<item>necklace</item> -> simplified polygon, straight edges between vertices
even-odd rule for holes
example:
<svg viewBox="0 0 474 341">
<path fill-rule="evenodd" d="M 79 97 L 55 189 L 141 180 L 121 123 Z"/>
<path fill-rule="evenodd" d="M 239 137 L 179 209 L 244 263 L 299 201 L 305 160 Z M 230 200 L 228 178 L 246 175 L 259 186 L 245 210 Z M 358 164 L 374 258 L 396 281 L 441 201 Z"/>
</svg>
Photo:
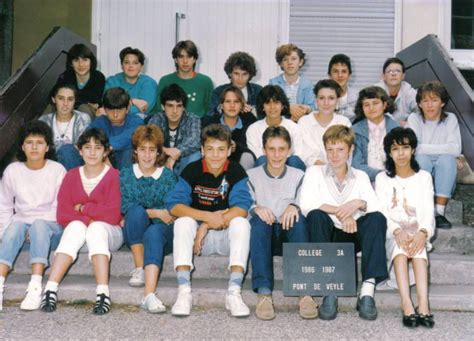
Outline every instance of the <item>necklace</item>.
<svg viewBox="0 0 474 341">
<path fill-rule="evenodd" d="M 57 116 L 55 121 L 57 130 L 61 139 L 65 139 L 64 138 L 68 130 L 71 123 L 74 119 L 74 114 L 69 121 L 65 129 L 63 130 L 60 129 L 59 126 L 57 118 Z"/>
</svg>

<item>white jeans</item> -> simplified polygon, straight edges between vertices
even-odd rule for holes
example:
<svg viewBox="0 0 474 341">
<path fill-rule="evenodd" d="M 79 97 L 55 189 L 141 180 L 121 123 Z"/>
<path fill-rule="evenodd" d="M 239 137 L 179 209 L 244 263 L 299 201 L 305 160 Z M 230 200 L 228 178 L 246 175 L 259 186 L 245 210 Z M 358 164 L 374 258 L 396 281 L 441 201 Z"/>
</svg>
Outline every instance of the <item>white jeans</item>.
<svg viewBox="0 0 474 341">
<path fill-rule="evenodd" d="M 95 255 L 106 255 L 110 260 L 110 252 L 118 250 L 123 245 L 123 236 L 121 227 L 98 221 L 93 222 L 88 226 L 80 221 L 73 221 L 67 225 L 64 231 L 56 253 L 63 253 L 72 257 L 74 262 L 80 249 L 86 242 L 89 253 L 89 259 Z"/>
<path fill-rule="evenodd" d="M 231 220 L 228 228 L 224 230 L 209 230 L 203 242 L 202 255 L 217 254 L 229 256 L 229 271 L 232 266 L 239 266 L 243 268 L 245 273 L 249 254 L 250 232 L 250 225 L 247 219 L 240 217 L 236 217 Z M 192 262 L 193 254 L 193 246 L 198 226 L 198 222 L 190 217 L 181 217 L 174 222 L 173 254 L 175 270 L 177 266 L 190 266 L 192 271 L 194 267 Z"/>
</svg>

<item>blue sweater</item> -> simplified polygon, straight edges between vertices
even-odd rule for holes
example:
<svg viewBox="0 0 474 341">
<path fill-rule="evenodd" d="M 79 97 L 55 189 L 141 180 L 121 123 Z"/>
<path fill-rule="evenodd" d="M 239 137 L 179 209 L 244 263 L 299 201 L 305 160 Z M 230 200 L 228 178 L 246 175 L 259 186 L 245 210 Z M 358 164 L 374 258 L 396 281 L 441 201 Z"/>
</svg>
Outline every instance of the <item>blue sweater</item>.
<svg viewBox="0 0 474 341">
<path fill-rule="evenodd" d="M 165 209 L 165 198 L 168 193 L 172 191 L 177 181 L 175 174 L 169 169 L 164 166 L 161 176 L 157 179 L 142 176 L 138 179 L 134 172 L 133 167 L 128 167 L 121 170 L 120 174 L 121 196 L 121 209 L 123 214 L 126 215 L 130 207 L 134 205 L 138 205 L 146 209 L 152 208 L 155 209 Z M 151 220 L 155 223 L 163 222 L 159 218 L 154 218 Z"/>
<path fill-rule="evenodd" d="M 122 72 L 107 78 L 105 86 L 105 90 L 116 87 L 122 88 L 128 92 L 130 98 L 135 98 L 144 100 L 148 102 L 148 107 L 144 114 L 140 112 L 140 110 L 135 105 L 131 105 L 129 112 L 129 114 L 140 115 L 143 119 L 143 117 L 151 112 L 154 107 L 156 103 L 156 99 L 157 85 L 156 81 L 152 78 L 146 75 L 140 75 L 135 84 L 128 83 L 125 79 L 124 73 Z"/>
<path fill-rule="evenodd" d="M 143 124 L 143 120 L 139 116 L 126 114 L 125 121 L 122 126 L 113 126 L 107 116 L 103 115 L 96 118 L 88 128 L 98 128 L 103 130 L 107 136 L 111 145 L 113 149 L 118 151 L 122 150 L 131 149 L 132 147 L 131 139 L 134 132 L 137 127 Z"/>
<path fill-rule="evenodd" d="M 307 78 L 300 74 L 299 86 L 297 94 L 297 103 L 300 104 L 309 105 L 313 111 L 315 109 L 315 97 L 313 91 L 313 85 L 311 81 Z M 282 73 L 278 76 L 274 78 L 270 79 L 269 84 L 274 85 L 278 85 L 285 91 L 286 82 Z"/>
<path fill-rule="evenodd" d="M 368 174 L 371 182 L 374 182 L 376 176 L 381 170 L 369 167 L 368 164 L 368 153 L 369 135 L 369 131 L 367 119 L 363 119 L 352 126 L 356 136 L 355 141 L 355 147 L 353 155 L 352 164 L 353 167 L 361 170 Z M 386 133 L 399 126 L 397 122 L 392 119 L 389 115 L 385 114 L 385 121 Z"/>
</svg>

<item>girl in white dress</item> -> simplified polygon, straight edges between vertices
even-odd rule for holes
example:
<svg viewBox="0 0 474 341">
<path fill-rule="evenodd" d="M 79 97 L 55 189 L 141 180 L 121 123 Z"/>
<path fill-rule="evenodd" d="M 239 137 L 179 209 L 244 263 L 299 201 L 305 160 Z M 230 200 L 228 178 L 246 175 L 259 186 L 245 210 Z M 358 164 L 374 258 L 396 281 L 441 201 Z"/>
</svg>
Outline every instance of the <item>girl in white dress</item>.
<svg viewBox="0 0 474 341">
<path fill-rule="evenodd" d="M 401 298 L 401 305 L 403 313 L 403 325 L 407 327 L 416 327 L 420 325 L 430 328 L 434 327 L 434 319 L 430 312 L 428 297 L 428 262 L 426 248 L 427 243 L 434 233 L 434 221 L 433 186 L 431 175 L 420 168 L 415 158 L 415 153 L 417 141 L 414 131 L 408 128 L 395 128 L 387 134 L 384 140 L 384 148 L 386 155 L 386 172 L 379 173 L 376 178 L 376 192 L 384 214 L 387 219 L 387 245 L 393 245 L 387 251 L 391 250 L 391 257 Z M 418 312 L 411 302 L 408 264 L 412 262 L 416 284 Z"/>
</svg>

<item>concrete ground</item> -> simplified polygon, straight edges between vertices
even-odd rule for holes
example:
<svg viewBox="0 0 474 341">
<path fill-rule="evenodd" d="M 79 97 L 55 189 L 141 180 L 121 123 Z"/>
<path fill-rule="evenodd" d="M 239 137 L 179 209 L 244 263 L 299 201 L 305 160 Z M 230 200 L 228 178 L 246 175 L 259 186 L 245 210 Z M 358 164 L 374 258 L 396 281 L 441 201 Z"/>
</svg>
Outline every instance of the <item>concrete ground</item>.
<svg viewBox="0 0 474 341">
<path fill-rule="evenodd" d="M 380 311 L 377 321 L 362 321 L 354 310 L 340 312 L 336 320 L 332 321 L 312 320 L 303 320 L 298 317 L 296 311 L 279 313 L 275 320 L 264 322 L 259 320 L 253 315 L 248 318 L 238 319 L 230 317 L 224 309 L 193 309 L 192 316 L 185 318 L 175 318 L 168 312 L 162 315 L 153 315 L 140 310 L 137 306 L 121 305 L 114 305 L 112 312 L 104 316 L 95 316 L 91 314 L 92 304 L 88 302 L 77 302 L 73 304 L 60 304 L 57 312 L 48 314 L 39 311 L 24 312 L 19 309 L 19 302 L 7 301 L 0 316 L 0 339 L 132 339 L 136 340 L 165 339 L 182 339 L 186 340 L 215 339 L 287 339 L 336 340 L 351 339 L 406 340 L 472 340 L 474 329 L 474 313 L 470 313 L 439 311 L 435 313 L 436 328 L 430 330 L 420 327 L 412 330 L 401 326 L 401 313 L 393 310 Z"/>
</svg>

